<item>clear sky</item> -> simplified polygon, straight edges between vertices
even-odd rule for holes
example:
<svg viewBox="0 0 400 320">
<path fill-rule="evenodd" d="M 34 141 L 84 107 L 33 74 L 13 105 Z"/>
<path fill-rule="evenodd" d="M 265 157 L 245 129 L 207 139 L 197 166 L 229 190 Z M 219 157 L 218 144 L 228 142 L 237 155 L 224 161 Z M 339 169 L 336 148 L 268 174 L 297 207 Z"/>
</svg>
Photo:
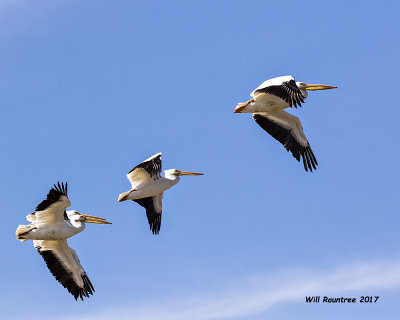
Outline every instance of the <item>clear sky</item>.
<svg viewBox="0 0 400 320">
<path fill-rule="evenodd" d="M 52 313 L 51 319 L 142 319 L 146 320 L 215 319 L 396 319 L 400 311 L 399 186 L 400 147 L 398 142 L 399 104 L 399 1 L 202 1 L 0 0 L 0 113 L 1 174 L 2 250 L 0 304 L 3 319 L 42 319 Z M 85 231 L 69 240 L 70 246 L 75 249 L 97 292 L 90 299 L 78 303 L 52 276 L 30 242 L 20 243 L 15 238 L 15 229 L 45 196 L 53 183 L 68 180 L 72 209 L 110 219 L 114 225 L 88 225 Z M 302 108 L 289 111 L 298 116 L 320 165 L 314 173 L 307 173 L 282 146 L 254 123 L 249 114 L 233 114 L 236 103 L 249 100 L 249 93 L 265 79 L 290 74 L 298 81 L 336 85 L 338 90 L 311 92 Z M 163 152 L 163 169 L 173 168 L 206 173 L 201 177 L 183 177 L 178 185 L 164 193 L 162 228 L 159 236 L 151 235 L 143 208 L 132 202 L 117 203 L 118 194 L 131 188 L 125 174 L 135 165 L 157 152 Z M 340 297 L 381 296 L 376 304 L 305 304 L 305 295 Z"/>
</svg>

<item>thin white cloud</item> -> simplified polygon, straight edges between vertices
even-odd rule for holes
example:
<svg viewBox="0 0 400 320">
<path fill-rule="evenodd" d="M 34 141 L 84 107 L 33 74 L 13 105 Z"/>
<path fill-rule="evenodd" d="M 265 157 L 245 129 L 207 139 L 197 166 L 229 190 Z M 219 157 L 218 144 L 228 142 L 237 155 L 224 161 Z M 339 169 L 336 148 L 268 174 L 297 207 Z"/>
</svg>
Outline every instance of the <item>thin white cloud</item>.
<svg viewBox="0 0 400 320">
<path fill-rule="evenodd" d="M 382 290 L 400 287 L 400 262 L 359 263 L 343 266 L 333 270 L 311 270 L 299 269 L 282 272 L 273 276 L 269 275 L 253 277 L 238 281 L 228 290 L 220 290 L 217 295 L 214 288 L 211 292 L 204 292 L 200 295 L 188 297 L 188 295 L 167 299 L 160 297 L 153 297 L 158 302 L 155 310 L 153 301 L 147 305 L 134 305 L 128 308 L 119 306 L 115 306 L 96 313 L 87 314 L 80 317 L 75 315 L 64 320 L 136 319 L 141 320 L 196 320 L 229 319 L 247 317 L 264 312 L 279 304 L 296 303 L 305 303 L 305 296 L 313 296 L 350 297 L 356 293 L 366 289 Z"/>
</svg>

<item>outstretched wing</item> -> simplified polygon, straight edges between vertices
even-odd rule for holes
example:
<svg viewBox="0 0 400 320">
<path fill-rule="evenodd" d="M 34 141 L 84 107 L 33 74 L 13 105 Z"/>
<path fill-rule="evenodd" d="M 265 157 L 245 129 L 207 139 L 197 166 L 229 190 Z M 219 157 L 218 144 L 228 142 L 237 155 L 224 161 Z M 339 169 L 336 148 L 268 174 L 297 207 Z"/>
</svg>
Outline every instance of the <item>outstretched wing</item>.
<svg viewBox="0 0 400 320">
<path fill-rule="evenodd" d="M 148 219 L 149 227 L 153 234 L 157 235 L 159 233 L 161 225 L 162 209 L 162 204 L 163 192 L 152 197 L 150 197 L 139 199 L 133 200 L 146 209 L 146 214 Z"/>
<path fill-rule="evenodd" d="M 156 180 L 161 176 L 162 161 L 161 159 L 162 153 L 160 152 L 147 159 L 132 169 L 127 175 L 128 180 L 130 181 L 133 189 L 138 185 L 148 180 L 152 179 Z"/>
<path fill-rule="evenodd" d="M 312 173 L 312 169 L 316 169 L 317 161 L 306 137 L 304 134 L 300 120 L 296 117 L 282 110 L 266 113 L 254 113 L 253 118 L 262 128 L 283 145 L 286 149 L 292 153 L 293 157 L 300 161 L 300 157 L 302 157 L 305 170 L 308 171 L 308 168 Z"/>
<path fill-rule="evenodd" d="M 298 105 L 301 106 L 301 103 L 304 103 L 304 99 L 306 98 L 298 87 L 293 77 L 291 76 L 284 76 L 268 80 L 263 83 L 251 93 L 253 97 L 261 93 L 271 94 L 276 96 L 282 99 L 292 107 L 293 105 L 296 109 Z"/>
<path fill-rule="evenodd" d="M 43 258 L 48 268 L 58 282 L 60 282 L 74 297 L 76 301 L 79 297 L 82 301 L 84 297 L 89 297 L 95 290 L 85 271 L 81 265 L 75 251 L 68 247 L 67 240 L 63 239 L 64 240 L 34 240 L 34 246 Z"/>
<path fill-rule="evenodd" d="M 67 190 L 67 183 L 62 183 L 58 182 L 48 193 L 46 199 L 37 205 L 35 212 L 27 216 L 28 221 L 40 223 L 51 223 L 58 222 L 64 220 L 64 215 L 66 208 L 70 206 L 71 204 L 68 197 Z"/>
</svg>

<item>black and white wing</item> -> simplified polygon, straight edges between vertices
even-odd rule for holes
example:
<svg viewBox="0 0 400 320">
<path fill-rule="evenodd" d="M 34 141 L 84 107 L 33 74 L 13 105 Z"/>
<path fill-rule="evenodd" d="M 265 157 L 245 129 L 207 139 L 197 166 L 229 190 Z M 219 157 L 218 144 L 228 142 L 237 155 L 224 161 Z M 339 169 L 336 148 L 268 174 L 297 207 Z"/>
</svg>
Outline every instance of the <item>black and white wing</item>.
<svg viewBox="0 0 400 320">
<path fill-rule="evenodd" d="M 151 179 L 157 180 L 161 176 L 162 161 L 161 159 L 162 153 L 160 152 L 145 160 L 141 163 L 132 169 L 127 175 L 128 180 L 130 181 L 133 189 L 138 185 Z"/>
<path fill-rule="evenodd" d="M 302 157 L 305 170 L 308 171 L 308 168 L 312 173 L 312 169 L 316 169 L 317 161 L 306 137 L 304 134 L 300 120 L 295 116 L 281 110 L 268 113 L 254 113 L 253 118 L 262 128 L 283 145 L 286 149 L 292 153 L 293 157 L 300 161 L 300 157 Z"/>
<path fill-rule="evenodd" d="M 74 297 L 76 301 L 79 297 L 82 301 L 84 297 L 89 297 L 95 290 L 85 271 L 81 265 L 75 251 L 68 246 L 66 238 L 62 240 L 34 240 L 34 246 L 43 258 L 48 268 L 58 282 L 60 282 Z"/>
<path fill-rule="evenodd" d="M 64 220 L 65 216 L 65 209 L 71 205 L 68 196 L 67 191 L 67 183 L 62 183 L 58 182 L 49 192 L 45 200 L 38 204 L 36 208 L 34 213 L 28 215 L 27 220 L 31 222 L 35 221 L 37 223 L 51 223 L 58 222 Z"/>
<path fill-rule="evenodd" d="M 162 209 L 162 203 L 163 193 L 160 193 L 155 196 L 133 200 L 146 209 L 146 214 L 148 219 L 149 227 L 153 234 L 157 235 L 159 233 L 161 225 Z"/>
<path fill-rule="evenodd" d="M 290 105 L 290 107 L 294 106 L 296 108 L 302 104 L 307 96 L 305 92 L 304 95 L 297 85 L 293 77 L 291 76 L 283 76 L 268 80 L 264 82 L 250 94 L 253 97 L 257 95 L 262 93 L 274 95 L 280 98 Z"/>
</svg>

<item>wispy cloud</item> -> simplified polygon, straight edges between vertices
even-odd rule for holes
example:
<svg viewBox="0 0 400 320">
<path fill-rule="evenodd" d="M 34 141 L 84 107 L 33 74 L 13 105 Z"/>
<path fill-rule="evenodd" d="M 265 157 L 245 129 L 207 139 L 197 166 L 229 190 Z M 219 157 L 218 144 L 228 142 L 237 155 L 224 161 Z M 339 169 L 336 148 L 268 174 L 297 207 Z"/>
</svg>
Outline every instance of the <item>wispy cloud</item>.
<svg viewBox="0 0 400 320">
<path fill-rule="evenodd" d="M 230 319 L 246 317 L 268 311 L 271 307 L 284 303 L 305 302 L 305 296 L 317 295 L 344 296 L 366 289 L 377 289 L 381 290 L 400 287 L 400 261 L 393 262 L 356 263 L 329 270 L 316 270 L 302 269 L 290 270 L 273 275 L 264 275 L 238 280 L 227 290 L 219 290 L 219 294 L 215 293 L 216 289 L 211 292 L 205 292 L 191 297 L 187 295 L 170 299 L 164 299 L 160 297 L 154 297 L 157 301 L 157 309 L 154 308 L 154 303 L 146 305 L 138 305 L 127 308 L 119 306 L 101 311 L 95 314 L 87 314 L 80 317 L 75 316 L 66 319 L 81 320 L 123 319 L 154 320 L 181 320 Z"/>
</svg>

